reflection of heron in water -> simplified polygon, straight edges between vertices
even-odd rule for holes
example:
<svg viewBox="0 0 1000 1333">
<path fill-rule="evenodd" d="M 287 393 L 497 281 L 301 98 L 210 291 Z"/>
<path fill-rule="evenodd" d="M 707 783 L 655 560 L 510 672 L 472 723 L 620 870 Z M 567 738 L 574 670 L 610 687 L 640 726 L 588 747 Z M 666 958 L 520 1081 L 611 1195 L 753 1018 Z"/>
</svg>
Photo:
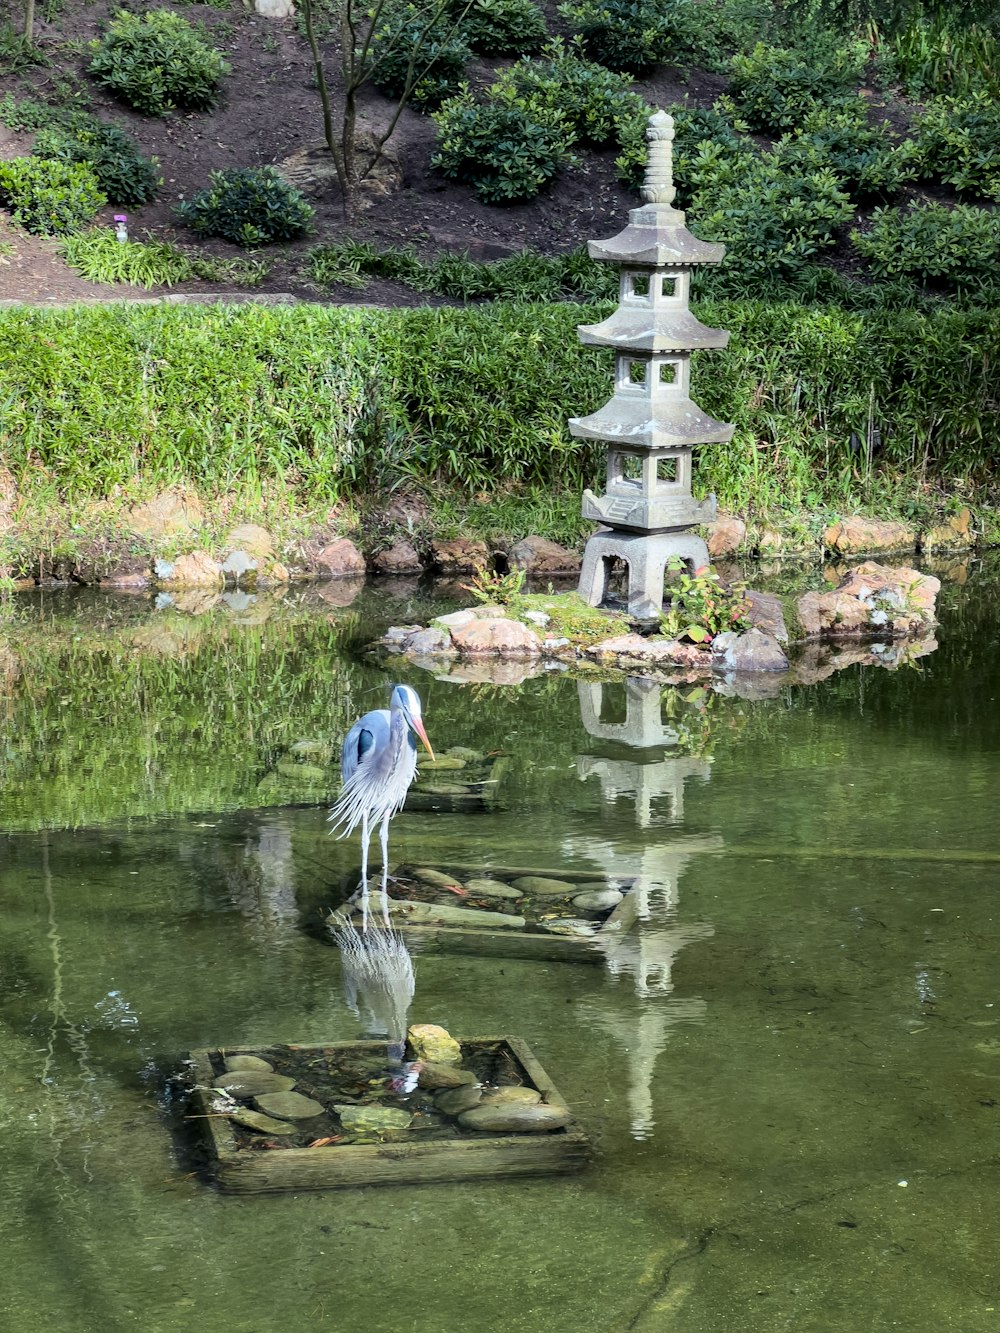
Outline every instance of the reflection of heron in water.
<svg viewBox="0 0 1000 1333">
<path fill-rule="evenodd" d="M 421 719 L 421 703 L 417 692 L 407 685 L 396 685 L 392 691 L 389 709 L 372 710 L 364 715 L 353 725 L 343 743 L 341 765 L 343 789 L 329 816 L 342 837 L 349 835 L 360 822 L 362 827 L 362 930 L 368 929 L 368 850 L 372 824 L 378 821 L 382 860 L 381 892 L 384 921 L 389 922 L 387 888 L 388 866 L 388 828 L 390 819 L 402 806 L 416 773 L 417 749 L 414 733 L 421 738 L 433 760 L 434 756 Z"/>
<path fill-rule="evenodd" d="M 330 929 L 341 956 L 343 985 L 346 1003 L 353 1013 L 363 1021 L 370 1035 L 386 1036 L 390 1063 L 397 1065 L 403 1060 L 407 1026 L 407 1014 L 414 994 L 415 982 L 412 960 L 401 936 L 390 928 L 377 926 L 360 933 L 342 913 L 336 913 L 331 920 Z"/>
</svg>

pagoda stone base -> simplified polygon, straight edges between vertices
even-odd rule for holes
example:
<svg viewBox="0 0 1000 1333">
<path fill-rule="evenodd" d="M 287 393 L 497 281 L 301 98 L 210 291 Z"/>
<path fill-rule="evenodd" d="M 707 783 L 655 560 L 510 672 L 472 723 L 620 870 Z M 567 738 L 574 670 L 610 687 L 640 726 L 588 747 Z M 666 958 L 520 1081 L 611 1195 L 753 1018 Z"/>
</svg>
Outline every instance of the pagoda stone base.
<svg viewBox="0 0 1000 1333">
<path fill-rule="evenodd" d="M 672 532 L 656 534 L 629 534 L 605 529 L 590 537 L 585 548 L 579 585 L 580 596 L 590 605 L 599 606 L 604 601 L 609 561 L 616 558 L 625 562 L 628 569 L 627 602 L 629 615 L 641 620 L 654 620 L 662 612 L 664 582 L 667 563 L 677 557 L 691 567 L 691 573 L 710 564 L 706 543 L 692 532 Z"/>
</svg>

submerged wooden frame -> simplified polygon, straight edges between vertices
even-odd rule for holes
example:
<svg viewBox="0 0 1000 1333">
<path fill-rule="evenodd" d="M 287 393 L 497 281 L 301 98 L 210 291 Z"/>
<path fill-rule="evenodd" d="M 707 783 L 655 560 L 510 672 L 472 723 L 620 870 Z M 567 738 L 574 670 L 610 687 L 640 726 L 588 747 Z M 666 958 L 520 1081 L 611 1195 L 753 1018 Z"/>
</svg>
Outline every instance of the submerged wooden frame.
<svg viewBox="0 0 1000 1333">
<path fill-rule="evenodd" d="M 443 923 L 416 923 L 394 918 L 393 927 L 409 947 L 420 953 L 449 953 L 549 961 L 600 963 L 606 958 L 606 947 L 635 926 L 639 915 L 636 880 L 625 892 L 622 900 L 590 936 L 565 936 L 543 931 L 479 928 Z M 448 868 L 458 873 L 472 873 L 508 879 L 526 875 L 538 875 L 580 884 L 594 882 L 595 872 L 548 870 L 504 866 L 483 861 L 474 866 L 448 861 Z M 360 923 L 360 913 L 355 913 L 353 919 Z"/>
<path fill-rule="evenodd" d="M 315 1148 L 294 1148 L 270 1151 L 240 1148 L 229 1117 L 211 1112 L 212 1081 L 218 1072 L 212 1061 L 223 1057 L 221 1050 L 201 1049 L 190 1052 L 195 1082 L 191 1097 L 192 1111 L 211 1155 L 213 1178 L 224 1192 L 248 1193 L 357 1187 L 385 1184 L 440 1182 L 569 1173 L 583 1169 L 591 1158 L 591 1146 L 583 1129 L 573 1120 L 563 1129 L 534 1133 L 504 1134 L 469 1133 L 457 1138 L 407 1142 L 395 1140 L 381 1144 L 344 1144 Z M 525 1076 L 525 1084 L 539 1090 L 545 1103 L 567 1109 L 567 1104 L 524 1041 L 514 1036 L 472 1038 L 461 1043 L 464 1051 L 501 1047 L 511 1056 Z M 305 1054 L 385 1054 L 384 1042 L 345 1042 L 296 1047 Z M 267 1056 L 267 1047 L 225 1047 L 225 1055 L 253 1054 Z"/>
</svg>

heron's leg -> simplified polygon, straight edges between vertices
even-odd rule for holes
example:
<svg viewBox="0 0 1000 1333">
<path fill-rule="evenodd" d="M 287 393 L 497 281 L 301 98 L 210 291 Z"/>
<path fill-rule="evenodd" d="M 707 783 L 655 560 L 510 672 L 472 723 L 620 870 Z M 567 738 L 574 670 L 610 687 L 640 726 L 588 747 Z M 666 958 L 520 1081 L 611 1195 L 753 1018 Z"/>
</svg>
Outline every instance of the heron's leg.
<svg viewBox="0 0 1000 1333">
<path fill-rule="evenodd" d="M 365 810 L 362 815 L 362 930 L 367 932 L 368 920 L 369 893 L 368 886 L 368 851 L 370 836 L 368 814 Z"/>
<path fill-rule="evenodd" d="M 386 814 L 383 818 L 380 828 L 380 840 L 382 859 L 382 868 L 381 885 L 384 923 L 388 926 L 390 922 L 387 885 L 388 881 L 388 831 L 390 815 Z"/>
</svg>

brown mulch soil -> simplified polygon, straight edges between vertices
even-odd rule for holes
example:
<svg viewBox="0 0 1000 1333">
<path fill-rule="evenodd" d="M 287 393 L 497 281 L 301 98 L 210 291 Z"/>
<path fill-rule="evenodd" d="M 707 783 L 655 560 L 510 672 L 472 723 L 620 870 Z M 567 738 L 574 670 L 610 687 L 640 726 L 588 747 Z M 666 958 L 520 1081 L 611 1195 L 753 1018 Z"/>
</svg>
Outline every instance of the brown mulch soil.
<svg viewBox="0 0 1000 1333">
<path fill-rule="evenodd" d="M 113 0 L 100 0 L 85 6 L 66 6 L 50 23 L 38 22 L 35 35 L 51 64 L 2 80 L 15 97 L 52 95 L 70 85 L 97 116 L 120 123 L 147 154 L 158 157 L 164 182 L 154 201 L 128 210 L 131 237 L 142 240 L 145 234 L 191 246 L 197 239 L 176 223 L 172 210 L 177 201 L 207 186 L 210 171 L 239 166 L 281 164 L 304 150 L 316 150 L 313 160 L 323 160 L 321 111 L 308 49 L 294 19 L 271 20 L 237 8 L 223 10 L 195 3 L 179 11 L 205 28 L 232 66 L 221 105 L 213 113 L 174 113 L 162 119 L 140 116 L 104 94 L 84 73 L 89 56 L 83 44 L 98 35 L 118 6 Z M 338 187 L 328 180 L 302 185 L 316 211 L 316 235 L 299 243 L 268 247 L 260 254 L 271 262 L 271 273 L 257 292 L 292 294 L 303 299 L 392 304 L 414 304 L 427 299 L 398 283 L 371 279 L 362 291 L 344 286 L 324 294 L 307 284 L 301 273 L 307 251 L 318 242 L 358 238 L 383 246 L 408 244 L 424 255 L 467 251 L 473 259 L 495 259 L 526 249 L 554 255 L 619 230 L 637 199 L 614 178 L 614 151 L 588 154 L 580 167 L 563 173 L 551 189 L 529 203 L 501 208 L 480 203 L 469 187 L 448 182 L 428 166 L 436 128 L 427 116 L 404 109 L 392 141 L 386 189 L 372 194 L 355 226 L 345 226 Z M 14 242 L 16 254 L 0 258 L 0 299 L 47 303 L 164 294 L 123 287 L 105 287 L 84 282 L 57 257 L 55 241 L 12 232 L 0 211 L 0 239 Z M 652 104 L 666 105 L 683 99 L 706 106 L 725 88 L 725 79 L 711 74 L 686 75 L 665 67 L 634 86 Z M 374 89 L 365 91 L 361 130 L 385 124 L 392 105 Z M 28 151 L 33 137 L 0 127 L 0 157 L 9 158 Z M 472 86 L 483 86 L 495 78 L 498 62 L 480 62 L 470 71 Z M 207 293 L 232 289 L 231 284 L 196 281 L 170 290 Z M 222 241 L 199 243 L 208 253 L 231 257 L 246 253 Z M 553 4 L 547 7 L 551 33 L 564 29 Z M 96 221 L 110 226 L 117 208 L 112 202 Z"/>
<path fill-rule="evenodd" d="M 232 66 L 220 107 L 209 113 L 176 112 L 162 119 L 141 116 L 103 93 L 86 75 L 87 42 L 99 35 L 118 6 L 117 0 L 95 0 L 93 4 L 66 6 L 47 23 L 39 19 L 35 34 L 50 63 L 0 80 L 0 89 L 19 97 L 76 97 L 100 118 L 121 123 L 146 154 L 158 157 L 164 184 L 150 204 L 128 209 L 130 233 L 135 240 L 153 236 L 229 258 L 247 253 L 222 241 L 201 242 L 175 221 L 174 205 L 207 185 L 210 171 L 239 166 L 300 164 L 292 176 L 316 209 L 316 234 L 298 243 L 270 246 L 258 253 L 272 266 L 263 284 L 243 295 L 287 293 L 301 299 L 400 305 L 424 303 L 428 298 L 399 283 L 371 278 L 362 289 L 343 286 L 321 293 L 307 282 L 302 272 L 308 250 L 316 243 L 360 238 L 380 246 L 410 245 L 425 258 L 447 251 L 489 261 L 527 249 L 554 255 L 618 232 L 639 200 L 614 177 L 615 150 L 586 153 L 580 166 L 562 173 L 547 191 L 528 203 L 505 207 L 482 204 L 468 186 L 451 183 L 428 166 L 437 131 L 429 117 L 404 109 L 390 144 L 388 163 L 376 176 L 363 213 L 351 227 L 345 224 L 338 185 L 328 175 L 317 179 L 315 168 L 331 170 L 322 140 L 321 110 L 308 47 L 295 19 L 268 20 L 240 6 L 222 10 L 206 4 L 184 5 L 179 12 L 204 28 Z M 87 284 L 58 258 L 55 241 L 12 231 L 0 210 L 0 240 L 14 244 L 14 255 L 0 254 L 0 301 L 59 302 L 165 296 L 166 290 Z M 727 87 L 723 75 L 664 67 L 633 86 L 651 105 L 666 106 L 681 101 L 708 107 Z M 373 89 L 367 89 L 361 109 L 360 133 L 387 124 L 393 105 Z M 33 137 L 0 127 L 0 158 L 29 151 Z M 168 290 L 205 296 L 234 290 L 232 283 L 193 281 Z M 474 88 L 492 83 L 502 62 L 477 61 L 468 74 Z M 847 238 L 827 260 L 842 271 L 854 271 L 856 260 Z M 905 125 L 906 111 L 872 97 L 873 113 Z M 554 0 L 543 0 L 551 34 L 566 34 Z M 96 221 L 111 226 L 116 207 L 112 201 Z M 326 51 L 329 70 L 337 67 L 336 50 Z M 8 17 L 16 25 L 20 7 Z"/>
</svg>

